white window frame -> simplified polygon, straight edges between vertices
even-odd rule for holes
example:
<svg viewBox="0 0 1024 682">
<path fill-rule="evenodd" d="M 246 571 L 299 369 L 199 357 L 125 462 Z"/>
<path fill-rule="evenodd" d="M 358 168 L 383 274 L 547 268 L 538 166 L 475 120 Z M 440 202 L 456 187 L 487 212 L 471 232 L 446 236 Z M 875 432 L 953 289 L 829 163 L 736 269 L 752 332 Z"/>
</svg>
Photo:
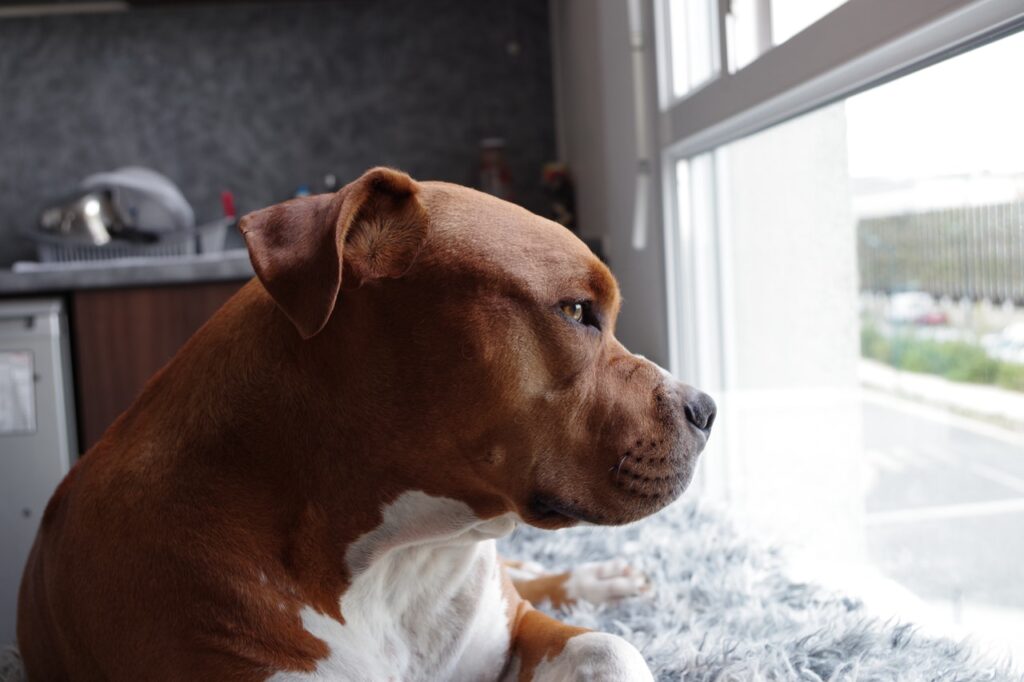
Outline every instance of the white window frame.
<svg viewBox="0 0 1024 682">
<path fill-rule="evenodd" d="M 722 195 L 719 187 L 711 196 L 712 220 L 687 225 L 687 216 L 678 215 L 676 164 L 708 153 L 715 165 L 715 150 L 728 143 L 1016 31 L 1024 24 L 1024 0 L 850 0 L 780 45 L 775 46 L 733 74 L 720 69 L 717 77 L 679 99 L 672 96 L 670 74 L 670 41 L 667 32 L 667 0 L 650 0 L 654 21 L 659 91 L 655 146 L 659 164 L 665 250 L 669 360 L 672 372 L 699 381 L 711 391 L 728 390 L 730 333 L 720 306 L 728 305 L 722 254 L 726 249 L 716 233 L 719 213 L 725 208 L 714 196 Z M 714 43 L 719 64 L 726 64 L 729 51 L 727 28 L 727 0 L 717 0 L 719 35 Z M 720 323 L 713 328 L 698 323 L 709 316 L 701 307 L 718 306 Z M 700 259 L 718 258 L 711 268 Z M 719 245 L 714 254 L 708 252 L 708 244 Z"/>
<path fill-rule="evenodd" d="M 720 68 L 717 77 L 678 99 L 672 96 L 666 2 L 681 0 L 648 0 L 656 41 L 654 57 L 659 93 L 648 98 L 659 105 L 652 137 L 656 172 L 654 197 L 660 195 L 665 268 L 669 367 L 671 371 L 724 401 L 723 410 L 735 385 L 734 340 L 728 231 L 722 229 L 729 221 L 721 146 L 1018 30 L 1024 23 L 1024 0 L 850 0 L 780 45 L 771 48 L 735 73 Z M 722 420 L 723 431 L 710 443 L 716 452 L 707 457 L 695 483 L 704 494 L 727 503 L 734 493 L 730 486 L 731 449 L 736 441 L 731 420 Z M 682 216 L 677 188 L 679 162 L 699 159 L 704 166 L 699 206 L 687 205 Z M 707 0 L 717 2 L 719 35 L 714 43 L 719 65 L 728 64 L 728 0 Z"/>
</svg>

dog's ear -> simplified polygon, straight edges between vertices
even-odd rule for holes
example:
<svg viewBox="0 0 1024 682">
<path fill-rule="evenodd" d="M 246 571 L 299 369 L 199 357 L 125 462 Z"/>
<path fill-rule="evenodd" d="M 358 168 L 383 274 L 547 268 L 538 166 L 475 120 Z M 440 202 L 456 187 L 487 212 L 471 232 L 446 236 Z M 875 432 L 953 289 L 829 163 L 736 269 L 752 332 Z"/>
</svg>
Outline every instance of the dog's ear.
<svg viewBox="0 0 1024 682">
<path fill-rule="evenodd" d="M 239 228 L 245 239 L 256 274 L 280 308 L 307 340 L 326 326 L 341 288 L 355 288 L 372 279 L 400 276 L 409 269 L 421 249 L 427 230 L 427 215 L 418 199 L 418 184 L 406 174 L 386 168 L 374 168 L 336 193 L 299 198 L 249 214 L 242 218 Z"/>
</svg>

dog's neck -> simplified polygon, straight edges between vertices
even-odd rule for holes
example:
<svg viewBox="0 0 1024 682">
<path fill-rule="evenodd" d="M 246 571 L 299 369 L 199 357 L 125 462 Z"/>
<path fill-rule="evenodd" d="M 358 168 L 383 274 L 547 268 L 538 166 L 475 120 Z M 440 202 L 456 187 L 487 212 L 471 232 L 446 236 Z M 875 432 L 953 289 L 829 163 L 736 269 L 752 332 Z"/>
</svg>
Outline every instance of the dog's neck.
<svg viewBox="0 0 1024 682">
<path fill-rule="evenodd" d="M 479 542 L 505 536 L 515 528 L 516 520 L 512 514 L 506 514 L 484 520 L 479 518 L 469 506 L 457 500 L 429 495 L 421 491 L 406 491 L 385 507 L 381 524 L 352 543 L 346 550 L 346 561 L 353 576 L 359 576 L 388 555 L 407 550 L 421 551 L 437 548 L 469 547 Z"/>
<path fill-rule="evenodd" d="M 422 483 L 429 478 L 413 466 L 432 466 L 429 448 L 418 458 L 408 458 L 409 440 L 392 428 L 367 428 L 363 420 L 350 430 L 341 415 L 361 421 L 369 410 L 360 386 L 325 394 L 347 371 L 343 363 L 331 368 L 319 368 L 312 341 L 303 341 L 256 281 L 239 292 L 238 304 L 223 309 L 146 388 L 138 403 L 116 427 L 118 437 L 176 443 L 177 447 L 164 449 L 179 477 L 192 476 L 199 482 L 215 478 L 229 491 L 227 498 L 199 502 L 218 506 L 222 516 L 242 516 L 278 532 L 275 552 L 295 579 L 318 590 L 309 600 L 327 613 L 337 610 L 337 598 L 361 569 L 401 546 L 476 541 L 506 533 L 514 525 L 491 500 L 478 505 L 470 494 L 458 495 L 460 483 L 454 473 L 443 492 Z M 461 497 L 455 506 L 402 503 L 386 518 L 383 507 L 416 489 L 431 497 Z M 140 412 L 164 415 L 157 423 L 134 420 Z M 329 381 L 315 372 L 335 372 Z M 331 349 L 344 357 L 348 348 Z M 194 392 L 197 385 L 206 387 L 201 395 Z M 358 357 L 338 360 L 358 363 Z M 485 506 L 491 513 L 476 513 Z M 477 512 L 464 501 L 473 501 Z"/>
<path fill-rule="evenodd" d="M 315 461 L 323 449 L 342 453 L 358 445 L 350 440 L 347 427 L 364 402 L 349 386 L 337 390 L 334 385 L 345 381 L 325 380 L 325 373 L 345 378 L 349 352 L 345 347 L 331 348 L 331 368 L 315 357 L 314 345 L 324 343 L 319 337 L 304 342 L 255 279 L 238 294 L 233 305 L 221 310 L 147 386 L 139 401 L 167 416 L 154 427 L 168 433 L 186 434 L 202 447 L 182 448 L 180 455 L 221 456 L 227 459 L 262 457 L 264 463 L 298 466 Z M 203 393 L 196 393 L 196 386 L 203 386 Z"/>
</svg>

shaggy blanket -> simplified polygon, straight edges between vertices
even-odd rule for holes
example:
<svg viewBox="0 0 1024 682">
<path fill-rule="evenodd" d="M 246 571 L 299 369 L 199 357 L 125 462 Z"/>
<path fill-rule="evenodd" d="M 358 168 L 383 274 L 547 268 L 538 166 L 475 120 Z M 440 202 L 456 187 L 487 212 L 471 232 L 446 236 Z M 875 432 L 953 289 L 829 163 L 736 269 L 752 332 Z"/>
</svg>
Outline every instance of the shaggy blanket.
<svg viewBox="0 0 1024 682">
<path fill-rule="evenodd" d="M 555 614 L 566 622 L 624 636 L 640 648 L 659 681 L 716 682 L 800 681 L 861 682 L 891 681 L 1024 682 L 1007 664 L 983 660 L 962 643 L 919 636 L 911 625 L 879 621 L 868 616 L 858 602 L 785 578 L 779 553 L 746 540 L 718 515 L 691 503 L 681 502 L 646 520 L 623 528 L 586 527 L 551 533 L 523 527 L 501 542 L 500 551 L 506 556 L 534 560 L 552 568 L 623 555 L 652 579 L 654 590 L 642 597 L 597 607 L 584 603 Z M 20 666 L 14 650 L 0 652 L 0 682 L 23 682 Z"/>
<path fill-rule="evenodd" d="M 506 556 L 533 559 L 548 567 L 569 566 L 576 562 L 623 556 L 652 579 L 652 594 L 598 607 L 583 603 L 553 615 L 572 624 L 622 635 L 639 648 L 659 681 L 720 682 L 800 681 L 805 682 L 877 682 L 888 681 L 1023 682 L 1024 676 L 1013 672 L 1009 664 L 984 660 L 963 643 L 920 636 L 910 624 L 883 622 L 868 616 L 860 603 L 812 585 L 796 583 L 784 575 L 782 554 L 744 538 L 722 515 L 684 500 L 643 521 L 621 528 L 586 527 L 551 533 L 521 527 L 499 547 Z"/>
</svg>

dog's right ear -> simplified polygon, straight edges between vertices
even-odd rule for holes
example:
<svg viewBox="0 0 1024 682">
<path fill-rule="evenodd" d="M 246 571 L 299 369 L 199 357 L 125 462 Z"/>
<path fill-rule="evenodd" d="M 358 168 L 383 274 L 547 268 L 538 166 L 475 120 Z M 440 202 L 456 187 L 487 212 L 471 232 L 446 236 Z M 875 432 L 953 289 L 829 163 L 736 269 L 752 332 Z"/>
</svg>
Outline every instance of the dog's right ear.
<svg viewBox="0 0 1024 682">
<path fill-rule="evenodd" d="M 422 247 L 427 231 L 427 215 L 418 198 L 419 185 L 406 174 L 386 168 L 375 168 L 336 193 L 298 198 L 249 214 L 242 218 L 239 228 L 245 239 L 256 274 L 279 307 L 306 340 L 318 333 L 329 320 L 343 281 L 346 288 L 357 287 L 373 279 L 400 276 L 409 269 Z"/>
</svg>

